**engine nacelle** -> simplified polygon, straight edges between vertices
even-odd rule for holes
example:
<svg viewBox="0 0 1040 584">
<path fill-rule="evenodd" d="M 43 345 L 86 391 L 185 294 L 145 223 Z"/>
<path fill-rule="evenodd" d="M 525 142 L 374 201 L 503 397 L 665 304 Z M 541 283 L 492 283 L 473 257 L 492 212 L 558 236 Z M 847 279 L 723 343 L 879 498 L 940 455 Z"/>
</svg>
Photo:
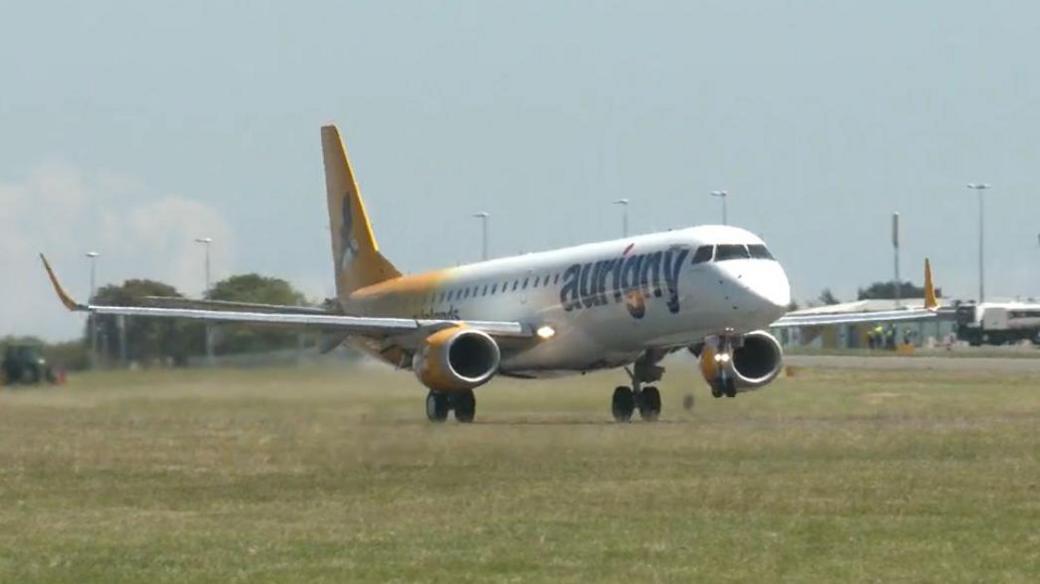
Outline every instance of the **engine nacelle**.
<svg viewBox="0 0 1040 584">
<path fill-rule="evenodd" d="M 460 391 L 474 388 L 489 381 L 498 370 L 500 359 L 500 350 L 495 340 L 486 333 L 462 326 L 457 326 L 438 331 L 428 336 L 414 357 L 412 367 L 418 379 L 428 388 L 440 391 Z"/>
<path fill-rule="evenodd" d="M 782 370 L 783 356 L 781 345 L 773 336 L 764 331 L 755 331 L 736 339 L 719 339 L 716 343 L 709 342 L 705 344 L 700 356 L 700 370 L 706 381 L 715 389 L 723 390 L 729 382 L 737 392 L 754 390 L 763 387 L 775 379 Z"/>
</svg>

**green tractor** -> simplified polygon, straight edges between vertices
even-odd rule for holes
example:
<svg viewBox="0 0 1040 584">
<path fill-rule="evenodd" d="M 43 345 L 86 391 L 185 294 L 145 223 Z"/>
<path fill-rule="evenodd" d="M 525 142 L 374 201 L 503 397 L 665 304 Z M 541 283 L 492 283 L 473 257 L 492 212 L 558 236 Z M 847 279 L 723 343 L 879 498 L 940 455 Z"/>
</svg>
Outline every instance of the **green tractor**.
<svg viewBox="0 0 1040 584">
<path fill-rule="evenodd" d="M 43 356 L 39 346 L 28 344 L 11 344 L 6 347 L 0 373 L 0 380 L 4 385 L 49 383 L 56 384 L 60 382 L 61 378 L 47 363 Z"/>
</svg>

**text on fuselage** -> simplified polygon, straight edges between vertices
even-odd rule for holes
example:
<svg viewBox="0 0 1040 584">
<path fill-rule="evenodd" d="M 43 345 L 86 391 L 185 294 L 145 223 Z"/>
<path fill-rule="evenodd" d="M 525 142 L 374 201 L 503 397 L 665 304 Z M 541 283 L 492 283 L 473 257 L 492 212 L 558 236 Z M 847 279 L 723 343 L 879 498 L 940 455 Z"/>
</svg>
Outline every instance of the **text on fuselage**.
<svg viewBox="0 0 1040 584">
<path fill-rule="evenodd" d="M 642 318 L 646 312 L 646 300 L 652 295 L 660 299 L 666 290 L 668 297 L 666 303 L 669 312 L 676 314 L 680 310 L 678 283 L 681 269 L 690 249 L 677 247 L 666 250 L 620 257 L 581 264 L 573 264 L 566 269 L 563 275 L 564 281 L 560 291 L 560 302 L 566 311 L 595 307 L 608 304 L 608 297 L 612 296 L 615 303 L 625 300 L 628 311 L 633 318 Z"/>
</svg>

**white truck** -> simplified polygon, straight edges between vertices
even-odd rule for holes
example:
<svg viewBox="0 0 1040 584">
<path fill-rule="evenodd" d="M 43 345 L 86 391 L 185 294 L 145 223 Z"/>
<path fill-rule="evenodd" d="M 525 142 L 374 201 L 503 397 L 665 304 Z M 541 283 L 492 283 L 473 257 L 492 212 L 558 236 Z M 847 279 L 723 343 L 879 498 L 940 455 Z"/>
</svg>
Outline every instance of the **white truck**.
<svg viewBox="0 0 1040 584">
<path fill-rule="evenodd" d="M 1016 302 L 979 303 L 960 304 L 955 310 L 956 330 L 958 339 L 966 341 L 973 346 L 979 346 L 983 344 L 998 345 L 1013 343 L 1023 340 L 1028 340 L 1040 346 L 1040 304 Z"/>
</svg>

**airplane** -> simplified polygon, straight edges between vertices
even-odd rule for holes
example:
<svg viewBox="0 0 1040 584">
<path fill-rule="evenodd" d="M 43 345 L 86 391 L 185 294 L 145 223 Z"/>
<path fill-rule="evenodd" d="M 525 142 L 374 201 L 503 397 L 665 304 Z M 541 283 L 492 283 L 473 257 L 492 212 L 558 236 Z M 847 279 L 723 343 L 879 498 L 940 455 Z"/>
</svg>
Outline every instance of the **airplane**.
<svg viewBox="0 0 1040 584">
<path fill-rule="evenodd" d="M 335 125 L 321 127 L 334 276 L 339 310 L 165 298 L 156 306 L 116 306 L 80 304 L 65 291 L 45 257 L 40 256 L 58 297 L 68 309 L 102 315 L 171 318 L 320 330 L 325 351 L 347 341 L 399 369 L 411 370 L 428 392 L 424 409 L 430 422 L 444 422 L 452 411 L 458 422 L 473 422 L 477 410 L 474 390 L 499 375 L 530 380 L 622 367 L 629 381 L 613 389 L 611 413 L 617 422 L 629 422 L 637 410 L 643 420 L 656 421 L 661 413 L 661 394 L 655 385 L 665 373 L 660 361 L 670 353 L 688 350 L 698 358 L 700 371 L 715 397 L 731 397 L 767 386 L 782 371 L 783 351 L 767 328 L 934 319 L 938 308 L 929 262 L 925 260 L 925 307 L 883 312 L 833 315 L 785 316 L 791 300 L 789 279 L 762 239 L 741 227 L 704 225 L 491 260 L 413 275 L 403 275 L 380 251 L 344 144 Z"/>
</svg>

